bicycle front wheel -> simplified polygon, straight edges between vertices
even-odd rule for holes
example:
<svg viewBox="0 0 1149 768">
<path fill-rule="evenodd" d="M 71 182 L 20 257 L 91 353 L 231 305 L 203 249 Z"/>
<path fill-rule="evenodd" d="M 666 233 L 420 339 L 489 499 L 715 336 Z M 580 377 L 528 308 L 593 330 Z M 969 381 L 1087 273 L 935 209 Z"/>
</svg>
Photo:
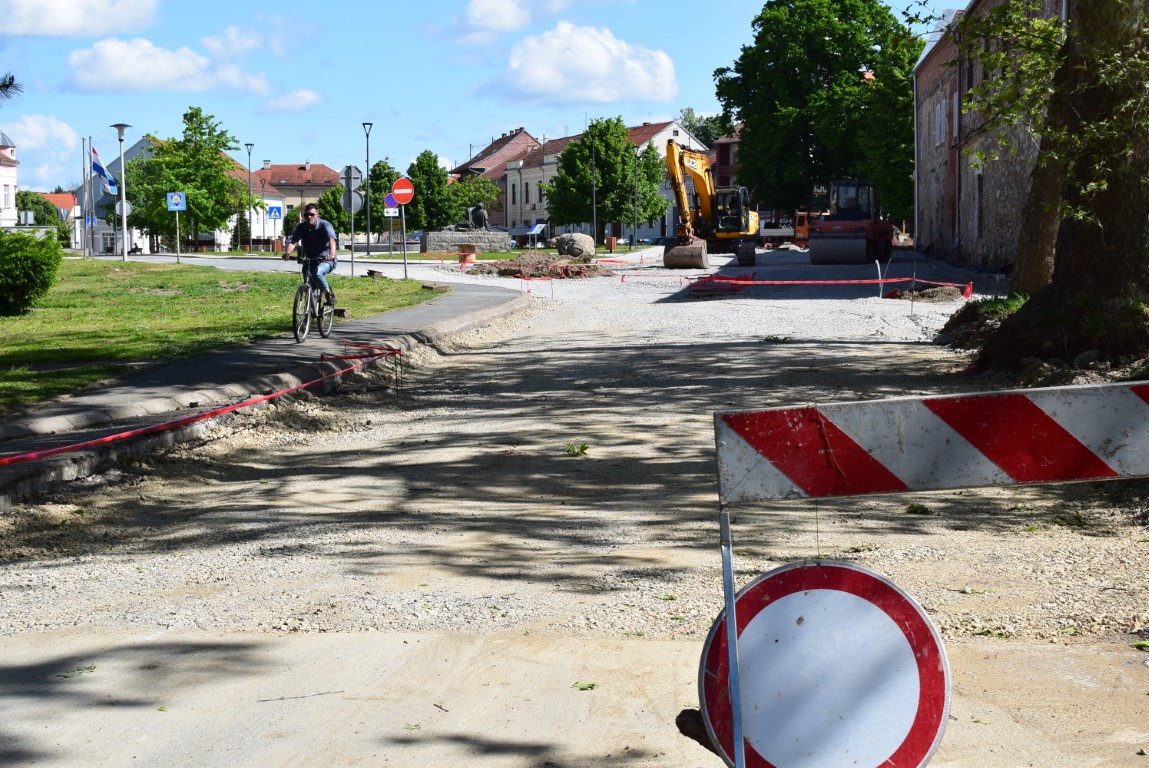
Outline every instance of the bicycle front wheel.
<svg viewBox="0 0 1149 768">
<path fill-rule="evenodd" d="M 310 297 L 310 291 L 307 285 L 303 283 L 297 290 L 294 301 L 293 310 L 293 330 L 296 341 L 301 343 L 306 339 L 309 332 L 311 319 Z"/>
<path fill-rule="evenodd" d="M 328 303 L 321 292 L 316 292 L 314 295 L 316 318 L 319 332 L 322 338 L 326 338 L 330 335 L 332 328 L 335 309 L 333 305 Z"/>
</svg>

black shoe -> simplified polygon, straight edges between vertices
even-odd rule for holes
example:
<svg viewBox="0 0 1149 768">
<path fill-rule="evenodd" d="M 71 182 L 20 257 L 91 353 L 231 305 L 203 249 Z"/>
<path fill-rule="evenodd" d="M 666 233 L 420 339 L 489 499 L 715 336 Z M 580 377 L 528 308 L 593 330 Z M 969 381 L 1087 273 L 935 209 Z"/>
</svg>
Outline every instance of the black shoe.
<svg viewBox="0 0 1149 768">
<path fill-rule="evenodd" d="M 326 293 L 326 303 L 330 306 L 334 307 L 336 302 L 335 295 L 331 290 Z"/>
</svg>

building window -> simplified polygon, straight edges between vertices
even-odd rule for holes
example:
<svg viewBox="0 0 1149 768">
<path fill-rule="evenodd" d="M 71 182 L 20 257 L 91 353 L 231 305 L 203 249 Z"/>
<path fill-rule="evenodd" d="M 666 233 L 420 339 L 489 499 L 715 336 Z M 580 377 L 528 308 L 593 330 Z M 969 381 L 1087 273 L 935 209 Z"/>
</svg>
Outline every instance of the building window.
<svg viewBox="0 0 1149 768">
<path fill-rule="evenodd" d="M 8 209 L 12 207 L 11 203 L 10 190 L 10 186 L 6 184 L 3 187 L 3 208 Z"/>
<path fill-rule="evenodd" d="M 953 116 L 952 135 L 955 140 L 959 137 L 960 109 L 959 106 L 959 95 L 955 92 L 952 97 L 953 101 Z"/>
<path fill-rule="evenodd" d="M 940 146 L 944 140 L 944 127 L 945 123 L 944 116 L 944 103 L 940 101 L 935 105 L 934 126 L 934 130 L 935 146 Z"/>
<path fill-rule="evenodd" d="M 524 204 L 529 204 L 530 202 L 529 183 L 524 181 Z"/>
<path fill-rule="evenodd" d="M 516 206 L 517 202 L 517 186 L 513 184 L 511 186 L 511 204 Z"/>
</svg>

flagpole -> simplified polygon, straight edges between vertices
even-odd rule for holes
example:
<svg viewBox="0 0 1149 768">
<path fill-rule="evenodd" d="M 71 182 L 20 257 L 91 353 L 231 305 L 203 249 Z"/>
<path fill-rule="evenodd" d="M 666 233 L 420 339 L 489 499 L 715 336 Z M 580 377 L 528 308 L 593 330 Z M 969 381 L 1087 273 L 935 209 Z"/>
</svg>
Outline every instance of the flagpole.
<svg viewBox="0 0 1149 768">
<path fill-rule="evenodd" d="M 88 137 L 88 154 L 86 166 L 87 174 L 87 187 L 85 193 L 88 204 L 88 218 L 86 218 L 86 227 L 88 231 L 88 243 L 90 251 L 90 255 L 93 259 L 96 254 L 96 246 L 94 237 L 95 231 L 95 203 L 93 187 L 94 179 L 94 175 L 92 165 L 92 159 L 93 149 L 91 137 Z"/>
<path fill-rule="evenodd" d="M 78 189 L 78 198 L 80 202 L 81 214 L 83 222 L 80 231 L 80 243 L 82 256 L 87 258 L 87 220 L 85 207 L 87 202 L 86 197 L 86 181 L 87 177 L 82 165 L 81 185 Z M 86 155 L 86 141 L 82 136 L 82 160 Z"/>
</svg>

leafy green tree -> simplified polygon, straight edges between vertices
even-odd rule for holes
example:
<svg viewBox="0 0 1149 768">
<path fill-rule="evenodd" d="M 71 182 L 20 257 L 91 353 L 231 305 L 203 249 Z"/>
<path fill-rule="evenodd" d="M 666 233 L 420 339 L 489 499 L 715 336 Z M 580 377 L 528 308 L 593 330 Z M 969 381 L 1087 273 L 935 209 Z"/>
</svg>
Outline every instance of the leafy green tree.
<svg viewBox="0 0 1149 768">
<path fill-rule="evenodd" d="M 451 215 L 451 202 L 448 190 L 448 176 L 446 170 L 439 165 L 437 155 L 429 150 L 425 150 L 417 156 L 415 160 L 409 167 L 407 175 L 411 179 L 415 192 L 412 202 L 407 205 L 405 213 L 408 230 L 431 230 L 440 229 L 455 222 Z"/>
<path fill-rule="evenodd" d="M 450 202 L 448 212 L 454 221 L 463 221 L 467 209 L 483 203 L 489 212 L 493 202 L 497 200 L 500 190 L 494 182 L 483 176 L 471 175 L 462 178 L 449 185 L 447 189 Z"/>
<path fill-rule="evenodd" d="M 233 250 L 240 251 L 249 243 L 250 229 L 247 210 L 242 210 L 238 212 L 235 226 L 231 229 L 230 248 Z"/>
<path fill-rule="evenodd" d="M 984 368 L 1018 370 L 1032 357 L 1073 361 L 1081 352 L 1098 350 L 1110 361 L 1147 356 L 1149 348 L 1149 207 L 1149 93 L 1149 8 L 1145 3 L 1122 0 L 1068 0 L 1070 23 L 1057 50 L 1052 78 L 1029 86 L 1048 89 L 1048 102 L 1040 131 L 1043 158 L 1034 177 L 1029 199 L 1040 198 L 1042 207 L 1059 211 L 1052 277 L 1018 312 L 1007 319 L 979 353 L 978 364 Z"/>
<path fill-rule="evenodd" d="M 371 208 L 371 226 L 373 233 L 377 235 L 387 230 L 389 225 L 383 213 L 386 197 L 390 192 L 394 183 L 402 174 L 391 165 L 387 157 L 374 163 L 364 184 Z M 366 232 L 366 204 L 355 216 L 355 228 L 357 232 Z"/>
<path fill-rule="evenodd" d="M 8 100 L 14 98 L 18 93 L 22 92 L 22 87 L 17 82 L 14 76 L 10 72 L 0 76 L 0 100 Z"/>
<path fill-rule="evenodd" d="M 62 261 L 62 252 L 58 241 L 53 238 L 39 238 L 31 234 L 0 231 L 0 316 L 12 316 L 24 313 L 49 291 L 55 281 L 57 272 Z"/>
<path fill-rule="evenodd" d="M 51 226 L 56 228 L 57 239 L 64 243 L 70 243 L 71 237 L 69 224 L 61 217 L 55 206 L 39 193 L 20 189 L 16 194 L 15 199 L 17 209 L 32 211 L 34 215 L 34 224 L 41 226 Z"/>
<path fill-rule="evenodd" d="M 601 242 L 606 225 L 611 222 L 631 222 L 635 212 L 635 171 L 637 162 L 638 215 L 639 221 L 649 221 L 661 216 L 666 211 L 666 201 L 659 193 L 659 186 L 667 170 L 657 149 L 650 144 L 638 154 L 629 139 L 628 130 L 620 117 L 592 121 L 580 139 L 569 144 L 558 157 L 558 171 L 551 181 L 542 185 L 547 199 L 548 212 L 552 224 L 563 225 L 593 222 L 597 223 L 596 242 Z"/>
<path fill-rule="evenodd" d="M 840 178 L 868 178 L 875 183 L 881 206 L 892 214 L 912 211 L 913 110 L 911 72 L 923 45 L 881 0 L 769 0 L 753 22 L 754 44 L 744 46 L 735 65 L 715 70 L 716 92 L 723 109 L 723 122 L 729 125 L 743 123 L 740 139 L 740 179 L 759 201 L 784 208 L 808 205 L 812 183 Z"/>
<path fill-rule="evenodd" d="M 226 153 L 238 149 L 237 141 L 210 115 L 206 115 L 200 107 L 190 107 L 183 116 L 184 130 L 180 139 L 160 139 L 150 134 L 146 137 L 152 143 L 151 158 L 140 157 L 127 164 L 127 195 L 133 208 L 127 224 L 150 234 L 173 235 L 175 226 L 174 215 L 167 210 L 166 192 L 184 192 L 188 211 L 181 214 L 181 230 L 188 234 L 223 229 L 236 212 L 253 206 L 254 200 L 243 182 L 227 174 L 237 166 Z"/>
<path fill-rule="evenodd" d="M 693 108 L 687 107 L 681 110 L 677 119 L 682 126 L 707 147 L 712 149 L 717 141 L 729 132 L 730 127 L 725 124 L 722 115 L 704 116 L 698 115 Z"/>
<path fill-rule="evenodd" d="M 331 223 L 337 234 L 349 233 L 351 225 L 351 214 L 342 208 L 342 196 L 345 188 L 341 185 L 337 185 L 326 191 L 317 199 L 316 204 L 320 217 Z"/>
</svg>

